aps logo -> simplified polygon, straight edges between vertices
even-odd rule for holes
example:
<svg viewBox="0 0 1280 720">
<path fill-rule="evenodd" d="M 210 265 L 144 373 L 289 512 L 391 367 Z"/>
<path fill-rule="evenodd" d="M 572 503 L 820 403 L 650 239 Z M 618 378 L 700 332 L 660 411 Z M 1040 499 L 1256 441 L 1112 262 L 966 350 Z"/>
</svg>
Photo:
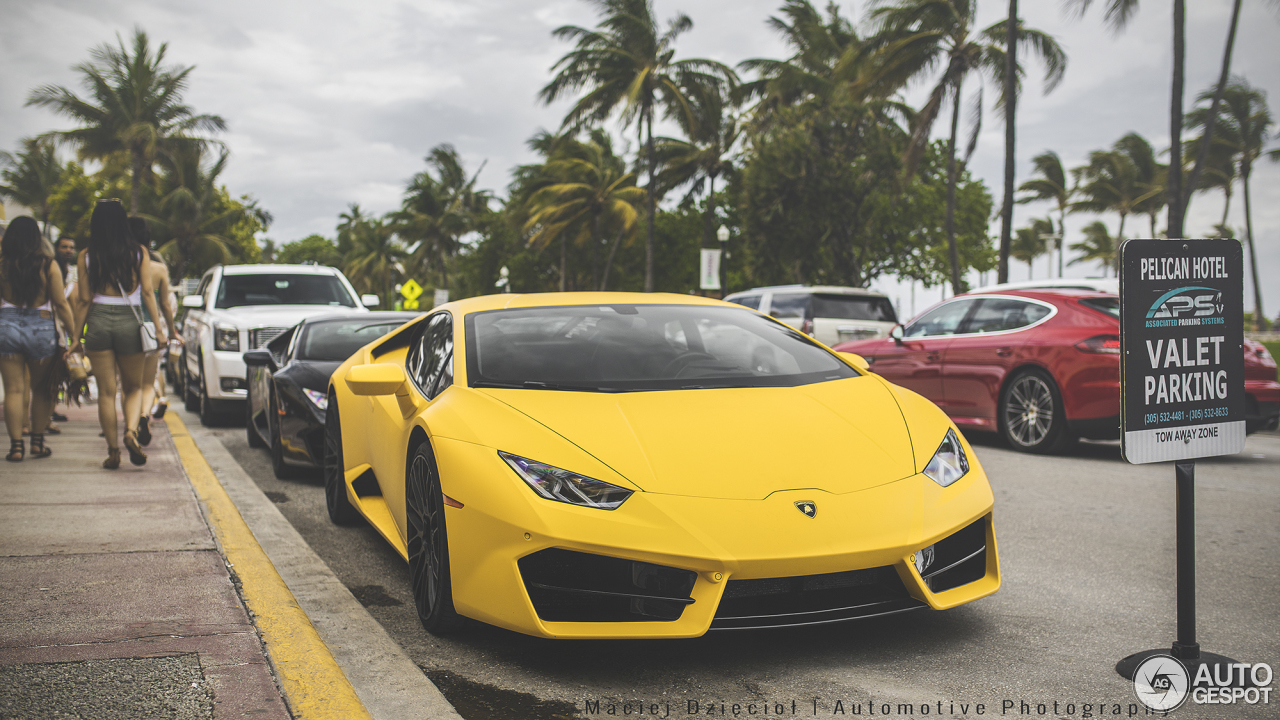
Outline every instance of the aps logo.
<svg viewBox="0 0 1280 720">
<path fill-rule="evenodd" d="M 1185 318 L 1201 318 L 1222 315 L 1225 308 L 1220 290 L 1201 286 L 1186 286 L 1169 291 L 1157 299 L 1151 306 L 1146 315 L 1146 319 Z"/>
</svg>

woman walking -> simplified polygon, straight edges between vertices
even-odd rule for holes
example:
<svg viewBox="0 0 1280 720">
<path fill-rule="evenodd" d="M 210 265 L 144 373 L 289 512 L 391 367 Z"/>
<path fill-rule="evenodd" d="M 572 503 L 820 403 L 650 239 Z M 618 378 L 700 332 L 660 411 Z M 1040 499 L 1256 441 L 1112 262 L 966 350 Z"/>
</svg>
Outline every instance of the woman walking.
<svg viewBox="0 0 1280 720">
<path fill-rule="evenodd" d="M 117 372 L 120 378 L 125 423 L 124 442 L 132 464 L 143 465 L 147 460 L 136 435 L 142 399 L 142 387 L 145 359 L 141 336 L 140 307 L 145 308 L 151 318 L 158 316 L 151 283 L 150 257 L 130 235 L 127 213 L 119 200 L 102 200 L 97 203 L 91 218 L 88 246 L 78 257 L 78 291 L 80 298 L 74 328 L 87 327 L 83 341 L 99 390 L 98 414 L 108 445 L 108 457 L 102 464 L 105 469 L 116 469 L 121 465 L 115 404 Z M 156 328 L 156 339 L 161 346 L 167 341 L 163 330 Z"/>
<path fill-rule="evenodd" d="M 153 249 L 150 231 L 146 221 L 140 217 L 134 216 L 129 218 L 129 226 L 133 237 L 149 256 L 151 271 L 151 282 L 156 302 L 162 310 L 166 333 L 173 339 L 181 341 L 174 329 L 174 311 L 171 299 L 171 289 L 168 269 L 162 257 Z M 163 382 L 158 370 L 164 349 L 163 345 L 158 351 L 146 354 L 142 384 L 141 414 L 137 426 L 137 438 L 140 445 L 145 446 L 150 445 L 149 410 L 159 397 L 160 404 L 155 415 L 156 419 L 162 417 L 167 406 Z M 144 313 L 144 320 L 153 321 L 153 316 Z"/>
<path fill-rule="evenodd" d="M 62 277 L 52 258 L 45 253 L 38 225 L 32 217 L 21 216 L 13 220 L 0 241 L 0 372 L 5 386 L 5 419 L 12 445 L 6 459 L 12 462 L 22 461 L 26 454 L 22 437 L 27 393 L 34 388 L 31 398 L 31 454 L 33 458 L 49 457 L 53 452 L 44 445 L 44 432 L 49 422 L 53 407 L 53 394 L 45 390 L 58 345 L 58 335 L 54 320 L 55 311 L 66 327 L 72 327 L 72 314 L 63 292 Z"/>
</svg>

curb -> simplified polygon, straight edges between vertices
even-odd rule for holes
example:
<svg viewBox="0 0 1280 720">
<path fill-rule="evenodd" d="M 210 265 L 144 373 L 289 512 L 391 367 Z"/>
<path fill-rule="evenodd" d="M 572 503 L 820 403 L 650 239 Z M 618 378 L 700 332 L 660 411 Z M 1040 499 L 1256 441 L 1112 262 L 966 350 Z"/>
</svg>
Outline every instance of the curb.
<svg viewBox="0 0 1280 720">
<path fill-rule="evenodd" d="M 292 714 L 300 718 L 350 718 L 354 720 L 372 719 L 334 658 L 278 573 L 201 452 L 181 418 L 175 414 L 166 420 L 181 463 L 206 510 L 208 519 L 229 566 L 240 579 L 242 596 L 266 648 Z"/>
</svg>

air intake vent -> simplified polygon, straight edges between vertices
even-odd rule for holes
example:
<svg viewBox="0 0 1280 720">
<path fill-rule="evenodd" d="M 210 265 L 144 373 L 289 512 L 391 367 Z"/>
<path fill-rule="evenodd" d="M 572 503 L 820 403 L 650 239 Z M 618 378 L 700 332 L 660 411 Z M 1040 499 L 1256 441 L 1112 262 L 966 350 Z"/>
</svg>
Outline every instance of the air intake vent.
<svg viewBox="0 0 1280 720">
<path fill-rule="evenodd" d="M 910 597 L 892 566 L 815 575 L 760 579 L 730 580 L 711 626 L 713 630 L 765 628 L 821 624 L 894 613 L 925 607 L 922 603 Z"/>
<path fill-rule="evenodd" d="M 685 607 L 694 602 L 690 596 L 696 580 L 696 573 L 666 566 L 560 549 L 547 549 L 519 559 L 518 564 L 525 587 L 539 617 L 545 621 L 578 622 L 638 622 L 671 621 L 679 619 Z"/>
</svg>

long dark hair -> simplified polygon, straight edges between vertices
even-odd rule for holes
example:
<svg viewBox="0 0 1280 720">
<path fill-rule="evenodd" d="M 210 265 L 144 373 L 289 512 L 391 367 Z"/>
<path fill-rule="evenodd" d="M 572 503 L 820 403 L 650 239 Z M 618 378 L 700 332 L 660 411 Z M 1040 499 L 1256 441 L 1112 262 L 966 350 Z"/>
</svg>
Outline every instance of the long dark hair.
<svg viewBox="0 0 1280 720">
<path fill-rule="evenodd" d="M 130 233 L 140 246 L 147 251 L 151 260 L 159 262 L 164 262 L 162 257 L 152 246 L 153 242 L 149 226 L 144 218 L 137 216 L 130 216 L 128 220 Z"/>
<path fill-rule="evenodd" d="M 0 243 L 0 254 L 4 258 L 3 268 L 4 278 L 9 285 L 16 305 L 28 307 L 32 305 L 45 286 L 47 265 L 51 259 L 44 254 L 40 229 L 35 219 L 28 216 L 19 216 L 9 224 Z"/>
<path fill-rule="evenodd" d="M 138 247 L 130 232 L 127 213 L 119 200 L 100 200 L 95 207 L 91 219 L 88 247 L 88 270 L 90 289 L 96 293 L 119 286 L 127 293 L 132 292 L 140 280 L 137 276 L 137 270 L 140 259 Z"/>
</svg>

